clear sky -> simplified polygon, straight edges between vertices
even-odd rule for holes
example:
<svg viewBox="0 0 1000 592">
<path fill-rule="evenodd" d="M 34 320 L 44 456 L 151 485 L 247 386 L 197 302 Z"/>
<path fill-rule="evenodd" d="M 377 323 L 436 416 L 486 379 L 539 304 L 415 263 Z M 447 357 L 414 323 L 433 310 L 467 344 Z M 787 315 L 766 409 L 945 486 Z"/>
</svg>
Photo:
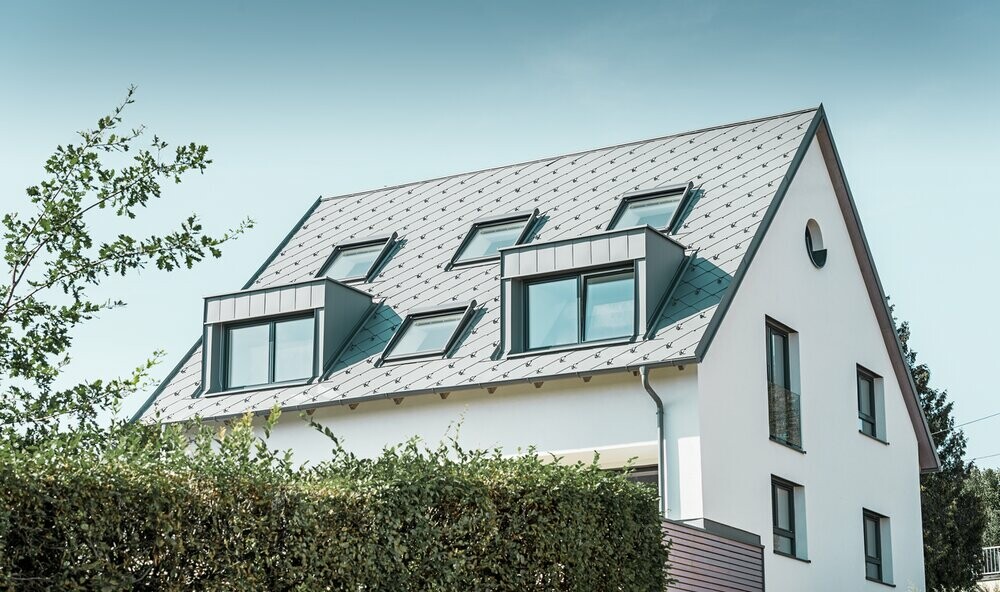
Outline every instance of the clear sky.
<svg viewBox="0 0 1000 592">
<path fill-rule="evenodd" d="M 106 314 L 78 335 L 73 375 L 95 377 L 125 372 L 160 347 L 169 353 L 156 378 L 164 376 L 200 333 L 201 296 L 239 288 L 315 198 L 498 165 L 825 104 L 882 278 L 900 317 L 913 324 L 913 346 L 932 368 L 935 385 L 949 389 L 960 422 L 999 412 L 996 296 L 1000 283 L 991 264 L 1000 216 L 1000 118 L 1000 2 L 909 2 L 429 2 L 336 4 L 332 2 L 13 2 L 0 5 L 0 194 L 5 212 L 23 200 L 23 188 L 38 181 L 46 155 L 109 109 L 133 83 L 140 91 L 128 122 L 144 124 L 169 140 L 207 143 L 215 162 L 205 175 L 168 188 L 168 199 L 153 208 L 142 229 L 164 228 L 197 211 L 209 228 L 222 229 L 249 215 L 259 225 L 218 260 L 178 273 L 145 272 L 138 280 L 105 284 L 102 296 L 124 296 L 130 306 Z M 969 457 L 1000 453 L 1000 417 L 968 426 Z M 979 461 L 984 466 L 1000 466 L 999 456 Z"/>
</svg>

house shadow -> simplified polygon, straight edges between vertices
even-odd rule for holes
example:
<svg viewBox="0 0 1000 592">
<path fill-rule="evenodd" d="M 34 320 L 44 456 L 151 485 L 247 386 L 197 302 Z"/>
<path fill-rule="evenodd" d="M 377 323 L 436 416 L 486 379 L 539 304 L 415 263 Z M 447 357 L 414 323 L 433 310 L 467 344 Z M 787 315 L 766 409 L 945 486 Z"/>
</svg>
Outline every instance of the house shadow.
<svg viewBox="0 0 1000 592">
<path fill-rule="evenodd" d="M 664 329 L 684 320 L 700 314 L 719 304 L 732 284 L 733 276 L 724 271 L 709 260 L 696 254 L 673 289 L 648 334 L 652 338 Z"/>
</svg>

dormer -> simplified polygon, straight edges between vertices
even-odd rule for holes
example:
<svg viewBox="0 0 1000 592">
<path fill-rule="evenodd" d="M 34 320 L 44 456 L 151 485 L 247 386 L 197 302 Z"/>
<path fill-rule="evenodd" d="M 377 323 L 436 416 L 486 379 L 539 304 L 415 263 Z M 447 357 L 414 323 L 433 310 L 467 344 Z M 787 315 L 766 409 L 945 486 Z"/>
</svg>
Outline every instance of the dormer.
<svg viewBox="0 0 1000 592">
<path fill-rule="evenodd" d="M 373 306 L 371 295 L 329 278 L 320 278 L 298 284 L 247 290 L 204 298 L 203 362 L 202 381 L 206 394 L 221 394 L 277 386 L 286 386 L 309 383 L 330 366 Z"/>
<path fill-rule="evenodd" d="M 681 244 L 647 225 L 575 238 L 517 246 L 501 249 L 502 303 L 504 320 L 503 347 L 506 354 L 519 354 L 635 341 L 649 331 L 684 266 L 685 250 Z"/>
</svg>

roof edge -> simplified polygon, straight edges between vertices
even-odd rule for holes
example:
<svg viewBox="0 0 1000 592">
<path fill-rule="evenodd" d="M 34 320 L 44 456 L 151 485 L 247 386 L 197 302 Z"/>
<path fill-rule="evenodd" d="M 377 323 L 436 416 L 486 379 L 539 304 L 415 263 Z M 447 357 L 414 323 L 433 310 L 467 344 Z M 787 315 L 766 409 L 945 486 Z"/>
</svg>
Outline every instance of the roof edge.
<svg viewBox="0 0 1000 592">
<path fill-rule="evenodd" d="M 128 423 L 135 423 L 140 419 L 180 371 L 183 366 L 191 357 L 197 349 L 202 343 L 203 337 L 199 336 L 195 342 L 170 371 L 151 394 L 147 398 L 143 404 L 136 410 L 128 421 Z"/>
<path fill-rule="evenodd" d="M 594 151 L 614 149 L 689 135 L 742 125 L 757 123 L 796 115 L 813 111 L 819 111 L 823 109 L 822 104 L 817 107 L 811 107 L 769 116 L 749 119 L 670 134 L 641 139 L 615 144 L 538 158 L 530 160 L 472 170 L 377 188 L 344 194 L 320 197 L 320 201 L 351 198 L 369 194 L 375 191 L 389 191 L 436 181 L 442 181 L 462 176 L 534 164 L 547 161 L 583 155 Z"/>
<path fill-rule="evenodd" d="M 828 120 L 824 115 L 817 133 L 817 138 L 845 219 L 858 262 L 864 278 L 874 312 L 880 328 L 897 379 L 903 392 L 905 405 L 918 441 L 921 472 L 937 472 L 941 465 L 930 429 L 921 405 L 917 388 L 909 368 L 874 260 L 841 160 L 831 133 Z"/>
<path fill-rule="evenodd" d="M 818 141 L 849 233 L 858 263 L 863 275 L 870 300 L 898 382 L 903 392 L 905 405 L 918 441 L 919 460 L 921 472 L 934 472 L 940 469 L 940 463 L 929 427 L 921 406 L 918 393 L 903 352 L 880 278 L 875 267 L 874 261 L 844 170 L 842 162 L 833 140 L 825 110 L 821 103 L 766 213 L 730 286 L 713 317 L 696 351 L 695 357 L 699 362 L 703 360 L 766 234 L 813 139 Z"/>
<path fill-rule="evenodd" d="M 744 279 L 778 210 L 818 128 L 825 116 L 823 106 L 820 105 L 800 143 L 792 160 L 750 244 L 730 284 L 710 322 L 696 350 L 695 356 L 699 361 L 703 360 L 723 321 L 741 284 Z"/>
</svg>

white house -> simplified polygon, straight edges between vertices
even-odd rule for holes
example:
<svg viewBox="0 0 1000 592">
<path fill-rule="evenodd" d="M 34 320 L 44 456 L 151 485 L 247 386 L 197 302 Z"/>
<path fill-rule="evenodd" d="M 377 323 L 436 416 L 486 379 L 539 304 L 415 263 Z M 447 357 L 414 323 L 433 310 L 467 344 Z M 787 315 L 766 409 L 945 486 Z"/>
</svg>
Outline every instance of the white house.
<svg viewBox="0 0 1000 592">
<path fill-rule="evenodd" d="M 746 531 L 762 539 L 767 590 L 822 590 L 924 590 L 919 475 L 939 465 L 822 107 L 799 112 L 344 196 L 320 198 L 241 290 L 205 299 L 204 334 L 137 415 L 173 421 L 264 413 L 276 403 L 288 410 L 309 410 L 359 455 L 376 455 L 384 446 L 419 436 L 434 444 L 457 422 L 463 447 L 499 447 L 512 454 L 531 446 L 569 461 L 593 459 L 613 469 L 635 458 L 636 478 L 659 484 L 666 517 L 717 532 Z M 290 412 L 271 436 L 275 446 L 292 448 L 300 460 L 322 459 L 329 443 Z"/>
</svg>

